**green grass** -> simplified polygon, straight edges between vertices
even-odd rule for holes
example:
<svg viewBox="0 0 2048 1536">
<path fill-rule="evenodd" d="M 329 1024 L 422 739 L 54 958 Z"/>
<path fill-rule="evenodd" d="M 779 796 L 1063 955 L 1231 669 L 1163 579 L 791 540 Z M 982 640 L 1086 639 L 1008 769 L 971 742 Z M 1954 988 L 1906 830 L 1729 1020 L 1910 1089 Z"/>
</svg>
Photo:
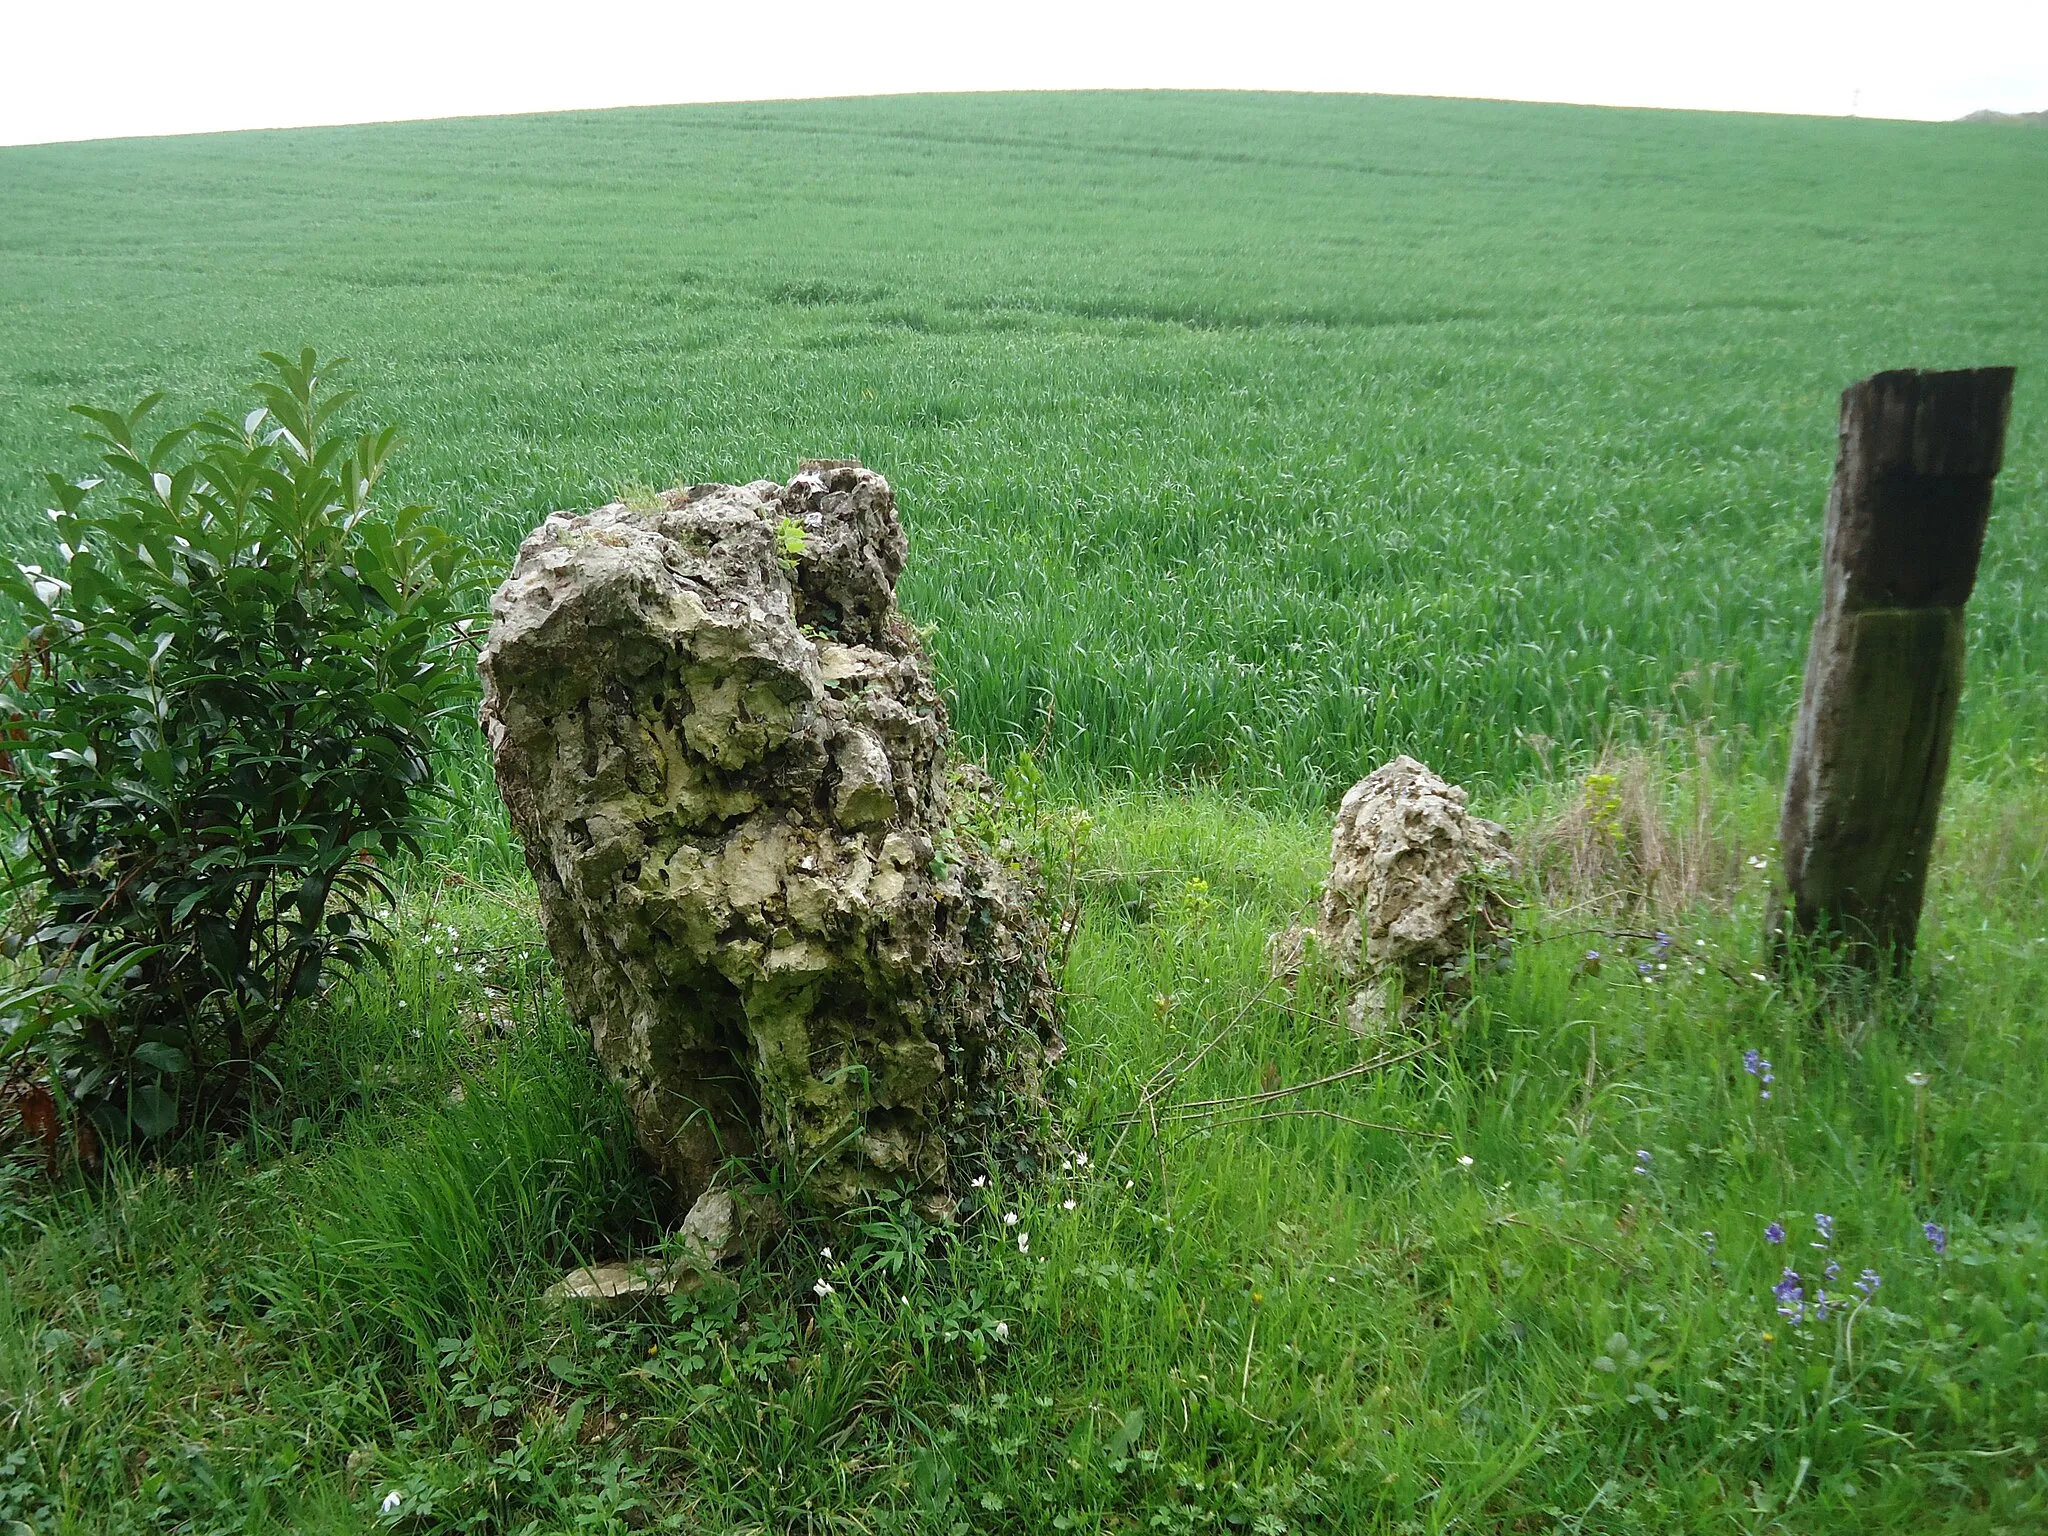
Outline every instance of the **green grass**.
<svg viewBox="0 0 2048 1536">
<path fill-rule="evenodd" d="M 450 756 L 460 813 L 404 900 L 401 954 L 288 1044 L 245 1134 L 48 1187 L 24 1169 L 0 1179 L 0 1533 L 43 1532 L 1181 1532 L 2031 1532 L 2048 1524 L 2048 1140 L 2048 852 L 2047 392 L 2048 139 L 1987 129 L 1363 99 L 1105 94 L 700 108 L 0 151 L 0 528 L 17 548 L 39 537 L 36 468 L 84 465 L 61 407 L 169 387 L 188 403 L 225 400 L 258 345 L 346 349 L 376 407 L 410 423 L 403 492 L 437 502 L 495 566 L 542 513 L 641 484 L 786 473 L 800 455 L 857 454 L 898 484 L 913 541 L 905 604 L 929 624 L 962 729 L 1027 789 L 1023 807 L 1054 827 L 1085 802 L 1060 1130 L 1081 1163 L 973 1205 L 954 1241 L 884 1209 L 857 1232 L 798 1231 L 724 1290 L 612 1318 L 557 1310 L 541 1294 L 571 1264 L 658 1249 L 668 1213 L 550 980 L 512 847 L 476 753 Z M 1333 791 L 1403 749 L 1464 781 L 1532 847 L 1601 743 L 1715 734 L 1723 851 L 1769 859 L 1773 782 L 1810 620 L 1836 391 L 1876 367 L 1993 362 L 2023 369 L 1974 625 L 1963 731 L 1918 976 L 1906 992 L 1845 1009 L 1755 978 L 1766 874 L 1624 925 L 1670 928 L 1669 970 L 1597 912 L 1529 903 L 1511 971 L 1482 978 L 1470 1007 L 1386 1041 L 1354 1040 L 1312 977 L 1293 998 L 1268 978 L 1264 941 L 1311 909 Z M 1787 1262 L 1814 1283 L 1813 1213 L 1836 1217 L 1837 1296 L 1866 1265 L 1884 1276 L 1874 1303 L 1792 1329 L 1770 1293 Z M 1172 1110 L 1404 1058 L 1286 1100 L 1280 1118 Z M 1742 1066 L 1747 1048 L 1774 1062 L 1771 1100 Z"/>
<path fill-rule="evenodd" d="M 1089 1159 L 1032 1187 L 979 1194 L 953 1244 L 886 1210 L 855 1235 L 800 1230 L 726 1291 L 613 1319 L 556 1311 L 540 1293 L 569 1264 L 655 1246 L 660 1196 L 627 1158 L 621 1117 L 545 983 L 529 919 L 477 887 L 411 901 L 398 971 L 337 1012 L 328 1049 L 288 1056 L 281 1085 L 245 1138 L 147 1170 L 121 1164 L 107 1189 L 13 1187 L 0 1309 L 0 1512 L 47 1532 L 371 1530 L 392 1491 L 419 1531 L 955 1531 L 2034 1531 L 2048 1513 L 2044 1180 L 2044 863 L 2007 857 L 2003 804 L 1964 795 L 1939 880 L 1922 1004 L 1815 1030 L 1810 998 L 1751 978 L 1764 877 L 1675 923 L 1671 969 L 1645 984 L 1628 961 L 1650 951 L 1529 914 L 1515 965 L 1445 1027 L 1363 1044 L 1266 978 L 1263 941 L 1313 900 L 1323 833 L 1313 822 L 1208 798 L 1138 796 L 1100 806 L 1080 863 L 1086 910 L 1072 962 L 1064 1136 Z M 1812 1212 L 1836 1216 L 1837 1297 L 1866 1266 L 1884 1277 L 1873 1305 L 1798 1329 L 1778 1318 L 1770 1289 L 1788 1262 L 1815 1284 Z M 1372 1059 L 1409 1059 L 1280 1103 L 1332 1113 L 1251 1122 L 1243 1109 L 1130 1124 L 1149 1081 L 1218 1039 L 1157 1103 L 1169 1107 L 1303 1083 Z M 1734 802 L 1721 829 L 1734 848 L 1760 847 L 1767 797 Z M 1741 1064 L 1751 1047 L 1775 1064 L 1771 1101 Z M 1929 1218 L 1952 1233 L 1945 1259 L 1920 1234 Z M 1599 976 L 1580 974 L 1586 946 L 1610 952 Z M 2016 807 L 2040 826 L 2048 792 Z"/>
<path fill-rule="evenodd" d="M 1995 128 L 1365 98 L 1105 94 L 794 102 L 0 150 L 0 529 L 36 526 L 41 466 L 84 466 L 62 406 L 168 387 L 190 402 L 225 399 L 259 345 L 349 351 L 366 390 L 414 434 L 402 489 L 442 506 L 498 570 L 545 510 L 605 500 L 623 483 L 786 476 L 800 456 L 856 454 L 899 486 L 915 552 L 904 600 L 935 637 L 966 735 L 997 758 L 1037 741 L 1071 781 L 1197 779 L 1315 804 L 1399 748 L 1459 779 L 1507 785 L 1538 766 L 1542 745 L 1629 736 L 1660 710 L 1774 734 L 1797 697 L 1839 389 L 1878 367 L 2019 364 L 2012 442 L 1973 620 L 1969 754 L 2037 748 L 2048 713 L 2048 268 L 2048 140 Z"/>
</svg>

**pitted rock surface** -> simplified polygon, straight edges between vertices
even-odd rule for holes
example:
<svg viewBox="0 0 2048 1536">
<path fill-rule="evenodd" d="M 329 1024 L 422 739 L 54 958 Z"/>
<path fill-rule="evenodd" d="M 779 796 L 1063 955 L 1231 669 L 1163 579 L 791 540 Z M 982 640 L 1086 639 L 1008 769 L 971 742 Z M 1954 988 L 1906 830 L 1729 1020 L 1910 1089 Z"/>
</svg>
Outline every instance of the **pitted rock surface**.
<svg viewBox="0 0 2048 1536">
<path fill-rule="evenodd" d="M 1345 976 L 1361 983 L 1348 1022 L 1361 1034 L 1385 1022 L 1397 999 L 1405 1010 L 1431 995 L 1460 996 L 1469 990 L 1468 958 L 1510 931 L 1510 912 L 1496 882 L 1515 866 L 1505 828 L 1468 813 L 1466 790 L 1448 784 L 1415 759 L 1401 755 L 1349 789 L 1340 806 L 1332 841 L 1332 871 L 1324 894 L 1316 938 Z"/>
<path fill-rule="evenodd" d="M 482 714 L 501 791 L 539 887 L 544 928 L 571 1006 L 590 1028 L 600 1061 L 622 1085 L 642 1144 L 693 1200 L 730 1156 L 778 1160 L 811 1204 L 840 1210 L 881 1189 L 906 1190 L 942 1210 L 963 1166 L 1029 1141 L 1042 1118 L 1044 1071 L 1060 1052 L 1036 891 L 961 825 L 983 775 L 948 776 L 950 729 L 919 643 L 894 600 L 907 549 L 888 482 L 855 463 L 807 463 L 789 484 L 706 485 L 666 494 L 657 509 L 555 513 L 528 538 L 491 608 Z"/>
</svg>

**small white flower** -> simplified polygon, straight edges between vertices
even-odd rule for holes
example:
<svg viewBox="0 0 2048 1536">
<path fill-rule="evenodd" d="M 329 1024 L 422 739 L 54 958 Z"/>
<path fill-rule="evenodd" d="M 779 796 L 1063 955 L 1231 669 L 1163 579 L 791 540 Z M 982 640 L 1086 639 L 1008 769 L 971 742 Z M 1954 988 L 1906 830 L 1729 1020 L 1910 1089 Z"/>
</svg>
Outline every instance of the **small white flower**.
<svg viewBox="0 0 2048 1536">
<path fill-rule="evenodd" d="M 1127 1179 L 1124 1187 L 1128 1190 L 1134 1188 L 1134 1179 Z"/>
<path fill-rule="evenodd" d="M 1007 1341 L 1009 1337 L 1009 1326 L 1006 1321 L 999 1320 L 994 1324 L 993 1331 L 996 1338 L 1001 1341 Z"/>
<path fill-rule="evenodd" d="M 1752 971 L 1750 974 L 1752 979 L 1760 983 L 1767 983 L 1769 979 L 1765 974 Z"/>
<path fill-rule="evenodd" d="M 1028 1254 L 1030 1238 L 1029 1232 L 1019 1231 L 1016 1236 L 1017 1247 L 1020 1254 Z"/>
<path fill-rule="evenodd" d="M 1906 1080 L 1908 1084 L 1917 1088 L 1926 1086 L 1930 1080 L 1930 1075 L 1923 1071 L 1913 1071 L 1906 1074 Z"/>
<path fill-rule="evenodd" d="M 1071 1172 L 1073 1167 L 1072 1159 L 1062 1159 L 1061 1166 L 1062 1171 Z"/>
<path fill-rule="evenodd" d="M 1068 1211 L 1076 1209 L 1077 1202 L 1074 1199 L 1070 1198 L 1063 1201 L 1062 1208 Z"/>
<path fill-rule="evenodd" d="M 979 1189 L 985 1187 L 987 1183 L 987 1176 L 976 1176 L 970 1183 L 970 1188 Z"/>
<path fill-rule="evenodd" d="M 1457 1161 L 1460 1167 L 1469 1168 L 1473 1166 L 1475 1160 L 1469 1155 L 1460 1155 Z"/>
<path fill-rule="evenodd" d="M 821 1257 L 829 1261 L 833 1256 L 831 1247 L 827 1246 L 821 1248 L 820 1253 Z"/>
<path fill-rule="evenodd" d="M 1086 1167 L 1089 1161 L 1089 1157 L 1087 1153 L 1083 1152 L 1077 1152 L 1074 1157 L 1075 1164 L 1080 1167 Z"/>
<path fill-rule="evenodd" d="M 835 1287 L 828 1281 L 821 1277 L 814 1284 L 813 1289 L 815 1294 L 821 1299 L 828 1297 L 835 1293 Z"/>
<path fill-rule="evenodd" d="M 399 1490 L 394 1489 L 387 1492 L 380 1504 L 380 1514 L 387 1516 L 398 1510 L 403 1502 L 403 1496 Z"/>
<path fill-rule="evenodd" d="M 1009 1211 L 1004 1213 L 1002 1220 L 1005 1226 L 1014 1227 L 1018 1224 L 1020 1217 L 1015 1211 Z"/>
</svg>

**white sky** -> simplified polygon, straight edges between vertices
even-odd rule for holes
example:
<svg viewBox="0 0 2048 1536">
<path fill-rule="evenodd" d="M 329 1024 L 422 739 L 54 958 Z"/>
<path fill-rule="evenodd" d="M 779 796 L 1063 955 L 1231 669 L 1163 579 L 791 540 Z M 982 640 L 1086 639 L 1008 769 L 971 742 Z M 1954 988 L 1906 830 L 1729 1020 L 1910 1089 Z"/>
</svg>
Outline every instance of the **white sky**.
<svg viewBox="0 0 2048 1536">
<path fill-rule="evenodd" d="M 638 104 L 942 91 L 1123 87 L 1282 89 L 1506 98 L 1711 109 L 1946 119 L 1975 109 L 2048 110 L 2048 0 L 1549 0 L 1247 0 L 1014 0 L 1005 4 L 919 0 L 585 0 L 547 5 L 419 0 L 347 0 L 286 6 L 214 0 L 0 0 L 0 144 Z"/>
</svg>

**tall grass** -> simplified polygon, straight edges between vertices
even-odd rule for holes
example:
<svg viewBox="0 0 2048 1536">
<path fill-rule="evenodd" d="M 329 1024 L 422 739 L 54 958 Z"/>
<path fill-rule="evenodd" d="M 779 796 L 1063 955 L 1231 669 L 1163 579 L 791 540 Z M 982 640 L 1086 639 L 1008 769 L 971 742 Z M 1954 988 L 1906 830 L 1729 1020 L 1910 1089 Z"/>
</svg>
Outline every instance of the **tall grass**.
<svg viewBox="0 0 2048 1536">
<path fill-rule="evenodd" d="M 38 468 L 76 462 L 63 404 L 166 387 L 198 402 L 222 397 L 255 347 L 317 342 L 358 356 L 358 381 L 412 430 L 399 490 L 443 506 L 496 570 L 546 510 L 601 502 L 626 484 L 786 475 L 800 456 L 857 454 L 898 484 L 914 542 L 904 600 L 929 625 L 967 737 L 997 759 L 1030 745 L 1074 786 L 1195 779 L 1309 804 L 1401 749 L 1459 780 L 1509 784 L 1536 770 L 1545 738 L 1575 748 L 1630 735 L 1657 713 L 1772 740 L 1797 699 L 1839 389 L 1876 367 L 2016 362 L 2021 368 L 2006 470 L 1973 616 L 1968 749 L 2041 741 L 2048 512 L 2045 324 L 2048 140 L 2000 129 L 1358 98 L 1096 95 L 711 107 L 0 150 L 0 527 L 39 538 Z"/>
<path fill-rule="evenodd" d="M 97 1187 L 12 1196 L 0 1299 L 0 1451 L 34 1530 L 438 1530 L 1311 1531 L 2025 1531 L 2048 1510 L 2043 1464 L 2041 1142 L 2048 947 L 2040 926 L 2048 784 L 1960 796 L 1939 860 L 1921 992 L 1848 1011 L 1758 976 L 1769 792 L 1721 779 L 1715 833 L 1741 860 L 1735 880 L 1642 907 L 1524 908 L 1513 970 L 1483 977 L 1467 1010 L 1373 1042 L 1352 1038 L 1312 976 L 1291 994 L 1268 973 L 1264 939 L 1310 910 L 1326 836 L 1318 820 L 1204 797 L 1139 795 L 1097 804 L 1082 836 L 1062 1104 L 1068 1155 L 1041 1186 L 980 1190 L 952 1235 L 883 1207 L 855 1230 L 801 1230 L 729 1283 L 624 1314 L 563 1313 L 540 1296 L 564 1266 L 653 1246 L 661 1197 L 626 1160 L 621 1118 L 533 967 L 525 919 L 468 883 L 416 895 L 395 980 L 345 1014 L 341 1046 L 286 1057 L 284 1087 L 242 1143 Z M 1524 845 L 1580 804 L 1583 784 L 1481 809 L 1508 815 Z M 1772 1291 L 1787 1266 L 1836 1299 L 1828 1318 L 1788 1321 Z M 1866 1266 L 1883 1277 L 1871 1300 L 1851 1287 Z M 2010 850 L 2010 806 L 2035 830 Z"/>
</svg>

